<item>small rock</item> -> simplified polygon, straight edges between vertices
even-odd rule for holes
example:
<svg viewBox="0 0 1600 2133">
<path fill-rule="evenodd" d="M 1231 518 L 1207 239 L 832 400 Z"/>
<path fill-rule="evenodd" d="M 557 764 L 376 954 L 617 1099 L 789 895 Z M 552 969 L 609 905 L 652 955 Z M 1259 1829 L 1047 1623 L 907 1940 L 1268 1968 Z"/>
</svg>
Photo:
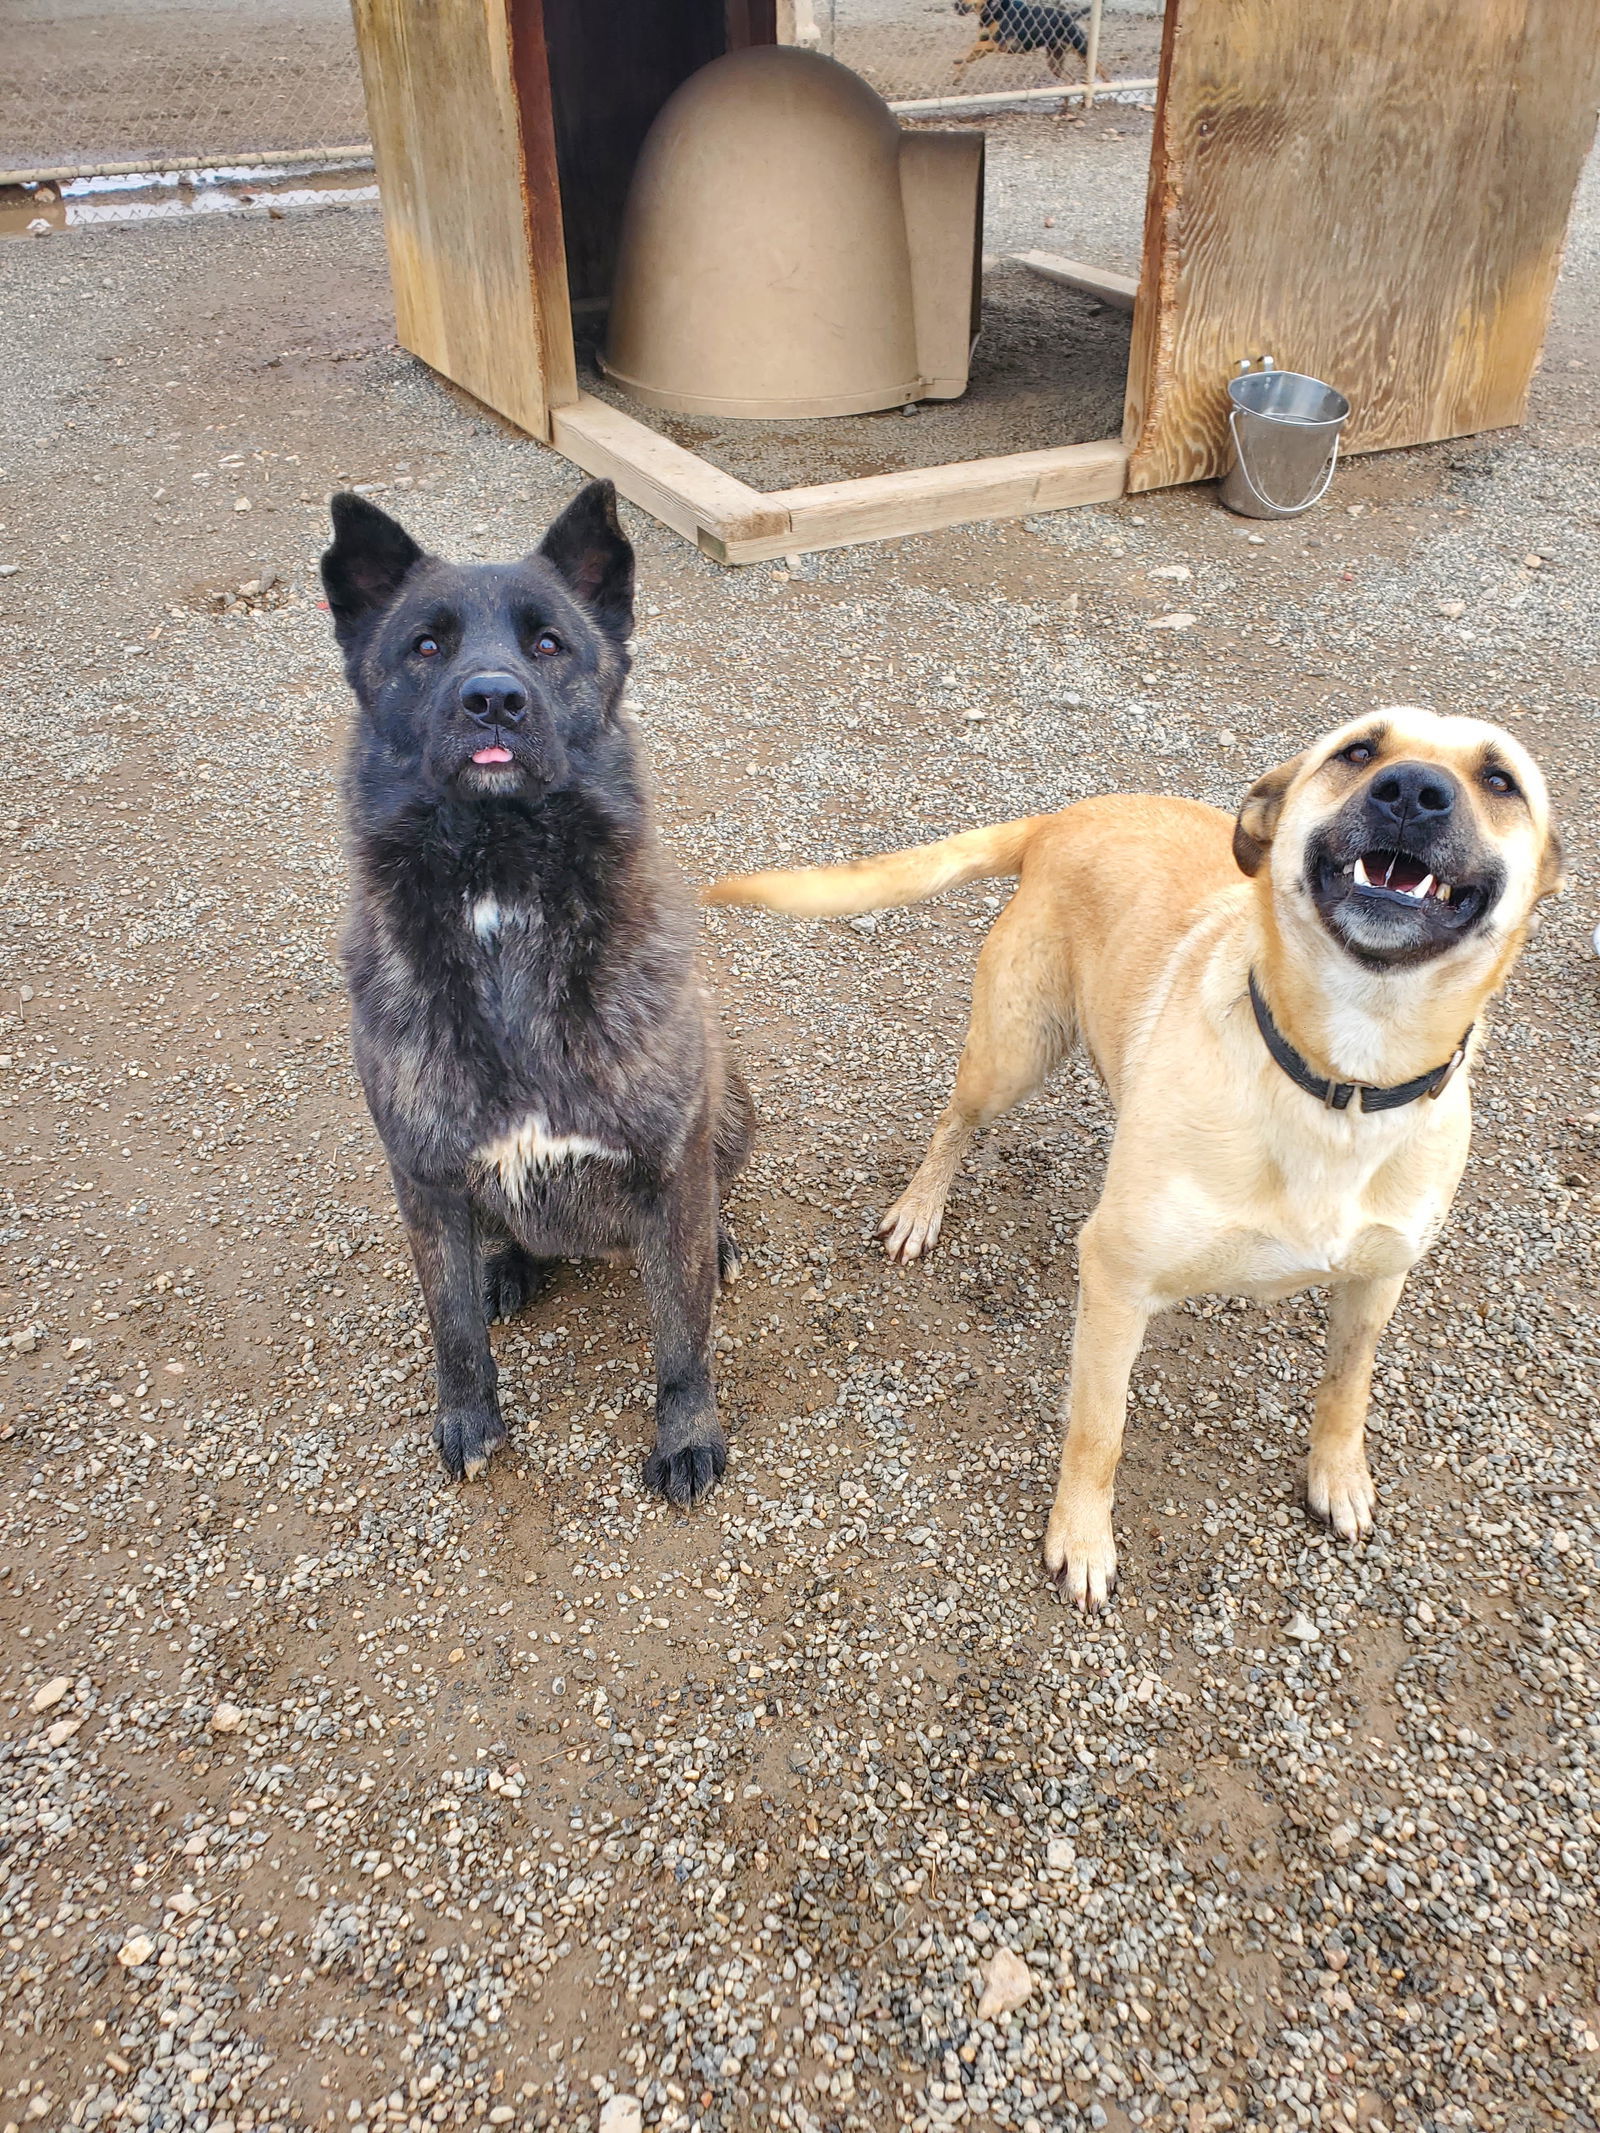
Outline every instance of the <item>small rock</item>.
<svg viewBox="0 0 1600 2133">
<path fill-rule="evenodd" d="M 188 1888 L 174 1894 L 169 1900 L 168 1908 L 180 1918 L 191 1917 L 200 1907 L 200 1899 Z"/>
<path fill-rule="evenodd" d="M 1046 1864 L 1053 1872 L 1072 1868 L 1076 1859 L 1076 1846 L 1072 1839 L 1065 1838 L 1054 1838 L 1048 1841 L 1046 1852 Z"/>
<path fill-rule="evenodd" d="M 51 1679 L 37 1691 L 31 1700 L 30 1709 L 35 1715 L 57 1707 L 66 1697 L 72 1688 L 72 1677 L 60 1675 Z"/>
<path fill-rule="evenodd" d="M 1523 560 L 1525 568 L 1535 571 L 1544 568 L 1545 558 L 1539 553 L 1528 553 Z"/>
<path fill-rule="evenodd" d="M 853 931 L 869 936 L 876 932 L 878 921 L 876 914 L 865 913 L 853 916 L 846 921 Z"/>
<path fill-rule="evenodd" d="M 988 714 L 980 708 L 970 707 L 965 710 L 963 715 L 966 721 L 974 723 L 985 722 Z"/>
<path fill-rule="evenodd" d="M 1022 2005 L 1032 1994 L 1036 1982 L 1030 1967 L 1009 1948 L 1001 1946 L 991 1959 L 984 1972 L 984 1988 L 977 2010 L 977 2019 L 983 2021 L 1006 2015 Z"/>
<path fill-rule="evenodd" d="M 1346 1821 L 1337 1825 L 1329 1832 L 1328 1841 L 1330 1848 L 1337 1852 L 1348 1850 L 1354 1843 L 1360 1834 L 1357 1824 Z"/>
<path fill-rule="evenodd" d="M 155 1954 L 155 1942 L 144 1932 L 135 1932 L 124 1941 L 117 1951 L 117 1961 L 125 1968 L 132 1969 L 145 1963 Z"/>
<path fill-rule="evenodd" d="M 1151 629 L 1178 631 L 1186 630 L 1197 624 L 1200 619 L 1197 614 L 1187 611 L 1180 611 L 1152 620 L 1146 626 Z"/>
<path fill-rule="evenodd" d="M 629 2095 L 612 2096 L 601 2108 L 598 2133 L 642 2133 L 642 2106 L 639 2100 Z"/>
<path fill-rule="evenodd" d="M 229 1701 L 221 1701 L 214 1709 L 210 1722 L 212 1730 L 223 1733 L 237 1732 L 243 1726 L 245 1714 L 239 1706 Z"/>
<path fill-rule="evenodd" d="M 49 1746 L 53 1748 L 65 1745 L 81 1728 L 84 1721 L 80 1718 L 70 1718 L 57 1721 L 46 1730 L 45 1738 Z"/>
<path fill-rule="evenodd" d="M 1179 582 L 1187 582 L 1192 579 L 1193 573 L 1190 567 L 1184 564 L 1174 564 L 1150 569 L 1147 573 L 1148 578 L 1154 580 L 1171 580 Z"/>
<path fill-rule="evenodd" d="M 34 1352 L 39 1344 L 37 1332 L 30 1328 L 19 1332 L 11 1336 L 11 1346 L 15 1352 L 26 1355 Z"/>
<path fill-rule="evenodd" d="M 501 2104 L 491 2109 L 488 2114 L 488 2121 L 491 2125 L 502 2126 L 512 2123 L 515 2117 L 515 2112 L 512 2106 Z"/>
<path fill-rule="evenodd" d="M 233 508 L 236 513 L 242 513 L 249 512 L 252 508 L 250 500 L 244 497 L 239 497 L 234 500 Z"/>
<path fill-rule="evenodd" d="M 1237 745 L 1238 737 L 1231 729 L 1223 728 L 1217 733 L 1216 738 L 1218 745 L 1225 748 L 1230 748 Z"/>
<path fill-rule="evenodd" d="M 1442 618 L 1453 620 L 1458 619 L 1466 612 L 1466 603 L 1458 599 L 1445 599 L 1437 602 L 1436 611 Z"/>
<path fill-rule="evenodd" d="M 1285 1625 L 1284 1634 L 1291 1639 L 1306 1644 L 1314 1643 L 1320 1640 L 1321 1633 L 1317 1626 L 1303 1611 L 1297 1610 Z"/>
<path fill-rule="evenodd" d="M 0 578 L 6 578 L 18 574 L 20 566 L 13 564 L 0 564 Z"/>
</svg>

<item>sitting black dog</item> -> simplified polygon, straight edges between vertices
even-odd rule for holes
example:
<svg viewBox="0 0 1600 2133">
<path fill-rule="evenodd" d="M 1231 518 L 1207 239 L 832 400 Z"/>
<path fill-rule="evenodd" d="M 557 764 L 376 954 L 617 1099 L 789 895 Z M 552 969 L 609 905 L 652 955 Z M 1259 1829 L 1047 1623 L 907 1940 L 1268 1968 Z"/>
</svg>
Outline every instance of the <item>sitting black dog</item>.
<svg viewBox="0 0 1600 2133">
<path fill-rule="evenodd" d="M 657 1375 L 656 1442 L 644 1465 L 646 1486 L 682 1505 L 707 1495 L 727 1461 L 708 1361 L 714 1293 L 738 1261 L 719 1214 L 722 1192 L 749 1152 L 753 1112 L 695 966 L 693 907 L 657 840 L 622 698 L 633 613 L 634 555 L 617 521 L 613 485 L 595 481 L 554 522 L 537 553 L 509 565 L 456 566 L 426 554 L 395 520 L 358 494 L 335 495 L 322 579 L 359 711 L 345 773 L 354 891 L 345 944 L 357 1068 L 387 1155 L 430 1317 L 438 1362 L 436 1445 L 451 1477 L 477 1477 L 504 1436 L 487 1322 L 516 1312 L 542 1282 L 541 1262 L 568 1256 L 636 1254 L 652 1319 Z"/>
</svg>

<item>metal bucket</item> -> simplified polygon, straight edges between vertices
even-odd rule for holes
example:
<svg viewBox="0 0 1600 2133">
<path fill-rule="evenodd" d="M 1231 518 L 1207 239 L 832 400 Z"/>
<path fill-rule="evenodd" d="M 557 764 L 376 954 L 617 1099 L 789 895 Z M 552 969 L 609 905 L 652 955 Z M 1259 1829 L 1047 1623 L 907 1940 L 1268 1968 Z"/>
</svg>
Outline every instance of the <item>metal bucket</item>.
<svg viewBox="0 0 1600 2133">
<path fill-rule="evenodd" d="M 1299 515 L 1321 500 L 1331 482 L 1339 451 L 1340 433 L 1350 413 L 1350 402 L 1337 390 L 1308 375 L 1277 370 L 1271 357 L 1264 357 L 1257 371 L 1246 360 L 1228 386 L 1233 459 L 1219 491 L 1221 501 L 1236 514 L 1277 520 Z"/>
</svg>

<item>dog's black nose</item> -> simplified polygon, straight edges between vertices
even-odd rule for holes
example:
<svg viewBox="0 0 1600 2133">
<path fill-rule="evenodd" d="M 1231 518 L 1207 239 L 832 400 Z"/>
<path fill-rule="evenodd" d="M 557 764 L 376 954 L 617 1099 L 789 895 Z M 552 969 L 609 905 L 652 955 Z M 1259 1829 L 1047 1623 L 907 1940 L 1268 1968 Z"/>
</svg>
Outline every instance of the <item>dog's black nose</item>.
<svg viewBox="0 0 1600 2133">
<path fill-rule="evenodd" d="M 1375 816 L 1409 828 L 1442 827 L 1453 813 L 1458 789 L 1453 774 L 1434 764 L 1403 763 L 1385 768 L 1369 787 L 1369 810 Z"/>
<path fill-rule="evenodd" d="M 517 726 L 527 710 L 528 698 L 525 688 L 514 678 L 506 673 L 476 673 L 459 685 L 458 697 L 462 707 L 472 719 L 484 726 Z"/>
</svg>

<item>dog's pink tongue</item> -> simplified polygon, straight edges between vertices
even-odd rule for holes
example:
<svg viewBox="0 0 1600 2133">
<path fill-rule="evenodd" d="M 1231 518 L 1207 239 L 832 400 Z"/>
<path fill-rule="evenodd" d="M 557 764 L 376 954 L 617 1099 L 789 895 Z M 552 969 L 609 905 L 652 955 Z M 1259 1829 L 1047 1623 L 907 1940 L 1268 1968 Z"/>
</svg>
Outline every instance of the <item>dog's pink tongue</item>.
<svg viewBox="0 0 1600 2133">
<path fill-rule="evenodd" d="M 507 764 L 512 761 L 511 752 L 503 747 L 489 746 L 475 752 L 472 758 L 473 763 L 481 765 Z"/>
</svg>

